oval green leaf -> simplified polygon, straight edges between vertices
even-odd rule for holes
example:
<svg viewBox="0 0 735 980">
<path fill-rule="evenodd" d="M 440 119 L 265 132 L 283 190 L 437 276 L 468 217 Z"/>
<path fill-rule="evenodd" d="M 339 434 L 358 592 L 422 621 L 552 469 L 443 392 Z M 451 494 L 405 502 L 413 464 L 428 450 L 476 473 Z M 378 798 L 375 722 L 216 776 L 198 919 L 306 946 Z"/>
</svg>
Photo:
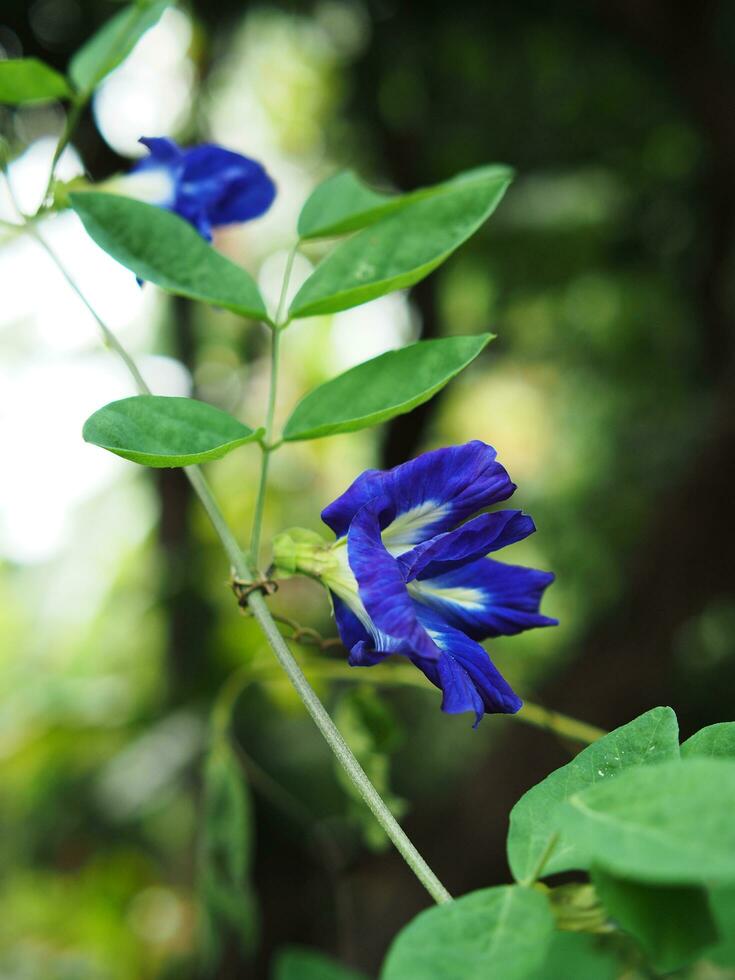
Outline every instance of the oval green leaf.
<svg viewBox="0 0 735 980">
<path fill-rule="evenodd" d="M 297 228 L 300 239 L 311 239 L 339 235 L 365 227 L 395 207 L 401 199 L 401 195 L 387 195 L 368 188 L 353 171 L 340 171 L 317 186 L 305 203 L 299 216 Z"/>
<path fill-rule="evenodd" d="M 254 281 L 247 271 L 226 258 L 205 242 L 188 222 L 165 209 L 122 196 L 97 192 L 78 192 L 70 195 L 71 204 L 81 219 L 88 233 L 101 248 L 143 280 L 152 282 L 169 292 L 227 309 L 248 318 L 267 320 L 265 305 Z"/>
<path fill-rule="evenodd" d="M 72 98 L 72 93 L 64 77 L 40 60 L 33 58 L 23 58 L 0 61 L 0 103 L 16 105 L 26 103 L 47 101 Z"/>
<path fill-rule="evenodd" d="M 300 401 L 286 424 L 283 438 L 288 441 L 312 439 L 357 430 L 381 423 L 400 414 L 404 414 L 428 400 L 477 357 L 493 336 L 489 333 L 475 336 L 444 338 L 419 342 L 401 349 L 385 353 L 353 368 L 313 390 Z"/>
<path fill-rule="evenodd" d="M 560 811 L 559 819 L 565 833 L 574 838 L 595 864 L 618 876 L 652 884 L 735 884 L 735 761 L 701 758 L 690 758 L 653 766 L 637 766 L 608 781 L 604 780 L 584 791 L 573 795 Z"/>
<path fill-rule="evenodd" d="M 502 976 L 503 980 L 521 980 L 534 972 L 543 962 L 554 928 L 553 916 L 545 896 L 536 891 L 515 886 L 503 886 L 480 890 L 422 912 L 399 933 L 390 948 L 380 976 L 384 980 L 479 980 Z"/>
<path fill-rule="evenodd" d="M 681 745 L 681 755 L 685 758 L 700 756 L 715 758 L 727 758 L 735 760 L 735 722 L 721 722 L 704 728 L 697 732 Z"/>
<path fill-rule="evenodd" d="M 427 192 L 417 192 L 404 207 L 371 225 L 339 245 L 320 263 L 295 296 L 290 308 L 290 317 L 297 318 L 336 312 L 361 304 L 391 291 L 407 287 L 425 277 L 475 232 L 498 205 L 510 182 L 512 174 L 507 168 L 493 166 L 472 171 Z"/>
<path fill-rule="evenodd" d="M 104 24 L 73 56 L 69 65 L 69 74 L 75 86 L 83 97 L 89 96 L 100 81 L 126 58 L 146 31 L 157 23 L 171 0 L 143 0 L 126 7 Z"/>
<path fill-rule="evenodd" d="M 589 868 L 589 859 L 573 836 L 566 834 L 560 824 L 560 807 L 574 794 L 601 781 L 607 783 L 628 767 L 679 759 L 678 726 L 675 714 L 669 707 L 654 708 L 587 747 L 570 762 L 533 787 L 520 799 L 511 812 L 508 840 L 508 857 L 513 875 L 519 881 L 530 881 L 543 861 L 542 876 L 566 870 Z M 552 851 L 548 850 L 556 836 Z"/>
<path fill-rule="evenodd" d="M 226 413 L 206 403 L 189 398 L 140 395 L 113 402 L 96 411 L 83 426 L 83 439 L 139 464 L 155 467 L 182 467 L 220 458 L 239 446 L 259 438 L 264 430 L 253 430 Z"/>
</svg>

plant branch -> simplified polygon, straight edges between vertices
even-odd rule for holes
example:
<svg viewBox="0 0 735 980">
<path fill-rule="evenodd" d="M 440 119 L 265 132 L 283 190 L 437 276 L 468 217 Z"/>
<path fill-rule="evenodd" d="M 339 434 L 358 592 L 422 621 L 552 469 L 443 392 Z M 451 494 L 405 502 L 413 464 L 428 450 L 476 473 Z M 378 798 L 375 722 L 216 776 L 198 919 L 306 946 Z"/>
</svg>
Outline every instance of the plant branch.
<svg viewBox="0 0 735 980">
<path fill-rule="evenodd" d="M 286 303 L 293 264 L 298 246 L 297 242 L 289 252 L 286 264 L 276 314 L 271 329 L 271 348 L 269 393 L 264 437 L 261 443 L 262 455 L 260 476 L 250 540 L 250 558 L 254 567 L 258 568 L 258 559 L 268 477 L 270 455 L 281 443 L 273 443 L 273 432 L 277 394 L 280 346 L 280 334 L 290 321 L 285 317 Z"/>
<path fill-rule="evenodd" d="M 52 159 L 48 181 L 38 210 L 39 214 L 44 208 L 52 188 L 58 163 L 72 136 L 87 102 L 87 97 L 79 99 L 73 103 L 66 117 L 64 127 L 57 144 Z"/>
<path fill-rule="evenodd" d="M 151 390 L 143 378 L 135 362 L 125 349 L 111 330 L 105 324 L 54 251 L 48 244 L 37 229 L 29 222 L 26 227 L 28 232 L 50 257 L 68 284 L 80 299 L 96 321 L 104 337 L 105 344 L 121 358 L 135 382 L 136 386 L 141 394 L 151 394 Z"/>
<path fill-rule="evenodd" d="M 250 542 L 250 560 L 257 569 L 268 477 L 270 457 L 273 450 L 270 444 L 272 434 L 277 392 L 280 339 L 280 333 L 278 329 L 274 328 L 271 335 L 271 359 L 269 396 L 264 438 L 261 444 L 262 454 L 260 476 L 256 499 Z"/>
<path fill-rule="evenodd" d="M 437 903 L 450 901 L 451 897 L 400 826 L 372 784 L 309 683 L 300 667 L 287 646 L 270 614 L 262 594 L 254 591 L 248 598 L 248 604 L 275 654 L 297 691 L 309 713 L 332 750 L 374 815 L 411 869 Z"/>
<path fill-rule="evenodd" d="M 590 744 L 607 734 L 605 730 L 524 699 L 523 705 L 520 711 L 507 717 L 585 745 Z M 371 680 L 381 685 L 405 685 L 427 690 L 431 689 L 423 675 L 412 668 L 396 665 L 381 667 L 376 665 L 371 670 Z M 343 645 L 338 637 L 324 637 L 315 629 L 303 626 L 292 618 L 278 614 L 272 614 L 274 619 L 290 628 L 292 634 L 286 638 L 294 642 L 314 646 L 323 651 Z M 337 680 L 357 681 L 353 669 L 346 665 L 326 658 L 317 662 L 321 676 Z"/>
<path fill-rule="evenodd" d="M 451 901 L 450 895 L 414 846 L 372 784 L 309 683 L 280 633 L 260 591 L 252 591 L 247 598 L 247 603 L 276 657 L 291 681 L 306 708 L 332 750 L 374 815 L 411 869 L 437 903 Z M 199 468 L 192 466 L 183 469 L 206 510 L 229 558 L 236 576 L 245 580 L 252 578 L 252 569 L 246 556 L 239 546 Z M 132 359 L 99 316 L 94 314 L 106 341 L 123 360 L 140 390 L 146 393 L 150 391 Z M 58 258 L 37 233 L 36 235 L 76 293 L 81 296 L 81 292 Z M 85 304 L 91 310 L 89 303 L 85 299 Z"/>
</svg>

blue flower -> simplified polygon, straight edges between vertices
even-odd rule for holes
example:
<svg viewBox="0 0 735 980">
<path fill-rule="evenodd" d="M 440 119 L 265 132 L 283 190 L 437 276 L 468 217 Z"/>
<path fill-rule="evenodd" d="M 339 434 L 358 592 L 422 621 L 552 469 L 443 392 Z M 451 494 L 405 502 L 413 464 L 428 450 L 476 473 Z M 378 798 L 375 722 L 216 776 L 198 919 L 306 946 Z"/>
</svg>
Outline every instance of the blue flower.
<svg viewBox="0 0 735 980">
<path fill-rule="evenodd" d="M 173 211 L 194 226 L 206 241 L 211 241 L 213 228 L 248 221 L 265 213 L 273 202 L 276 191 L 274 183 L 259 162 L 213 144 L 207 143 L 185 149 L 180 148 L 174 141 L 164 138 L 143 138 L 139 141 L 149 149 L 149 155 L 132 169 L 130 181 L 136 181 L 144 191 L 143 195 L 149 202 Z"/>
<path fill-rule="evenodd" d="M 555 576 L 550 573 L 499 562 L 486 556 L 530 535 L 536 529 L 532 519 L 515 509 L 472 515 L 510 497 L 515 488 L 492 447 L 477 441 L 429 452 L 389 471 L 365 471 L 321 516 L 338 537 L 331 546 L 317 546 L 307 531 L 276 544 L 276 564 L 292 571 L 303 571 L 320 579 L 332 592 L 336 621 L 353 666 L 372 666 L 395 653 L 409 658 L 443 693 L 442 709 L 447 713 L 475 712 L 476 725 L 485 713 L 518 711 L 522 703 L 477 641 L 558 623 L 538 612 L 542 595 Z"/>
</svg>

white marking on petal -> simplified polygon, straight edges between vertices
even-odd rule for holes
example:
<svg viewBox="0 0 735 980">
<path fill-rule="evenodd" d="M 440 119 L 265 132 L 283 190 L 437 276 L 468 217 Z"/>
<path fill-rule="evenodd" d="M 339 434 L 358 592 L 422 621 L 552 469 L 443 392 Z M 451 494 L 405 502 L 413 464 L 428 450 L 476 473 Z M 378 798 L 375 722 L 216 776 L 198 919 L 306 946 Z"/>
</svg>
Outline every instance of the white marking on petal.
<svg viewBox="0 0 735 980">
<path fill-rule="evenodd" d="M 457 605 L 465 609 L 476 610 L 482 610 L 485 606 L 487 597 L 484 590 L 467 587 L 442 587 L 432 584 L 431 580 L 414 580 L 407 585 L 410 594 L 418 600 L 431 605 L 438 601 Z"/>
<path fill-rule="evenodd" d="M 132 172 L 114 180 L 114 192 L 151 204 L 163 207 L 171 206 L 175 199 L 176 188 L 174 178 L 168 168 L 162 166 Z"/>
<path fill-rule="evenodd" d="M 382 531 L 382 540 L 387 550 L 392 556 L 397 557 L 424 540 L 423 530 L 434 523 L 449 510 L 448 505 L 428 500 L 398 515 L 389 526 Z"/>
<path fill-rule="evenodd" d="M 360 597 L 358 584 L 348 560 L 347 538 L 343 537 L 335 542 L 331 552 L 333 560 L 331 567 L 322 575 L 322 582 L 336 595 L 341 599 L 372 637 L 376 649 L 385 652 L 398 645 L 395 640 L 376 626 L 369 615 Z"/>
</svg>

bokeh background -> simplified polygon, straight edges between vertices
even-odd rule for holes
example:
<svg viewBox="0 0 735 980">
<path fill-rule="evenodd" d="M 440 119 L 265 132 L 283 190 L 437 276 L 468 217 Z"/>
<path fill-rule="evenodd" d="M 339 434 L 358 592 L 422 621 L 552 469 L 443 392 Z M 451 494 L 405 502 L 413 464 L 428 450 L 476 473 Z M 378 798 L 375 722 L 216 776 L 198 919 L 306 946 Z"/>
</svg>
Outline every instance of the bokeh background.
<svg viewBox="0 0 735 980">
<path fill-rule="evenodd" d="M 267 532 L 294 524 L 320 529 L 319 510 L 365 467 L 395 464 L 428 447 L 479 438 L 494 444 L 519 487 L 514 501 L 535 516 L 539 532 L 512 557 L 558 573 L 544 609 L 562 620 L 559 628 L 494 642 L 492 655 L 524 696 L 608 728 L 658 703 L 674 705 L 684 732 L 734 716 L 735 632 L 733 347 L 735 183 L 735 6 L 718 0 L 672 5 L 663 0 L 410 5 L 387 0 L 256 5 L 210 0 L 171 8 L 99 90 L 62 162 L 60 175 L 105 178 L 132 165 L 140 135 L 171 135 L 186 143 L 208 138 L 261 159 L 279 182 L 278 201 L 265 218 L 219 235 L 217 246 L 257 274 L 265 294 L 274 296 L 302 202 L 318 180 L 347 165 L 380 187 L 410 189 L 486 162 L 512 163 L 519 175 L 498 212 L 471 242 L 409 295 L 393 295 L 347 313 L 295 323 L 284 337 L 283 414 L 312 386 L 361 360 L 416 338 L 493 330 L 499 337 L 476 364 L 430 404 L 379 429 L 287 448 L 274 459 Z M 0 254 L 0 767 L 0 975 L 6 980 L 125 980 L 200 977 L 202 770 L 213 706 L 240 684 L 232 729 L 250 816 L 240 826 L 253 892 L 234 917 L 220 916 L 217 977 L 267 977 L 274 950 L 296 941 L 374 974 L 392 935 L 427 902 L 420 887 L 347 793 L 324 746 L 249 621 L 235 613 L 218 544 L 180 472 L 146 472 L 81 442 L 81 422 L 102 403 L 132 393 L 124 372 L 99 342 L 93 320 L 32 242 L 5 233 Z M 512 719 L 487 718 L 476 732 L 467 717 L 442 716 L 435 690 L 371 685 L 369 673 L 335 682 L 344 653 L 299 646 L 296 650 L 344 728 L 403 813 L 406 827 L 443 881 L 456 893 L 509 879 L 503 851 L 508 810 L 524 789 L 569 757 L 570 746 Z M 95 306 L 139 357 L 158 392 L 193 393 L 254 423 L 263 416 L 266 338 L 260 326 L 142 288 L 87 240 L 73 215 L 49 220 L 45 231 Z M 119 8 L 101 0 L 5 0 L 0 22 L 2 56 L 39 56 L 62 70 L 74 49 Z M 15 189 L 26 208 L 37 202 L 64 117 L 62 105 L 0 110 Z M 252 512 L 258 451 L 249 446 L 210 467 L 209 476 L 235 526 L 246 531 Z M 333 636 L 327 602 L 315 585 L 293 581 L 279 591 L 275 607 Z M 315 247 L 296 266 L 302 279 L 321 252 Z M 12 217 L 6 187 L 0 184 L 0 218 Z"/>
</svg>

